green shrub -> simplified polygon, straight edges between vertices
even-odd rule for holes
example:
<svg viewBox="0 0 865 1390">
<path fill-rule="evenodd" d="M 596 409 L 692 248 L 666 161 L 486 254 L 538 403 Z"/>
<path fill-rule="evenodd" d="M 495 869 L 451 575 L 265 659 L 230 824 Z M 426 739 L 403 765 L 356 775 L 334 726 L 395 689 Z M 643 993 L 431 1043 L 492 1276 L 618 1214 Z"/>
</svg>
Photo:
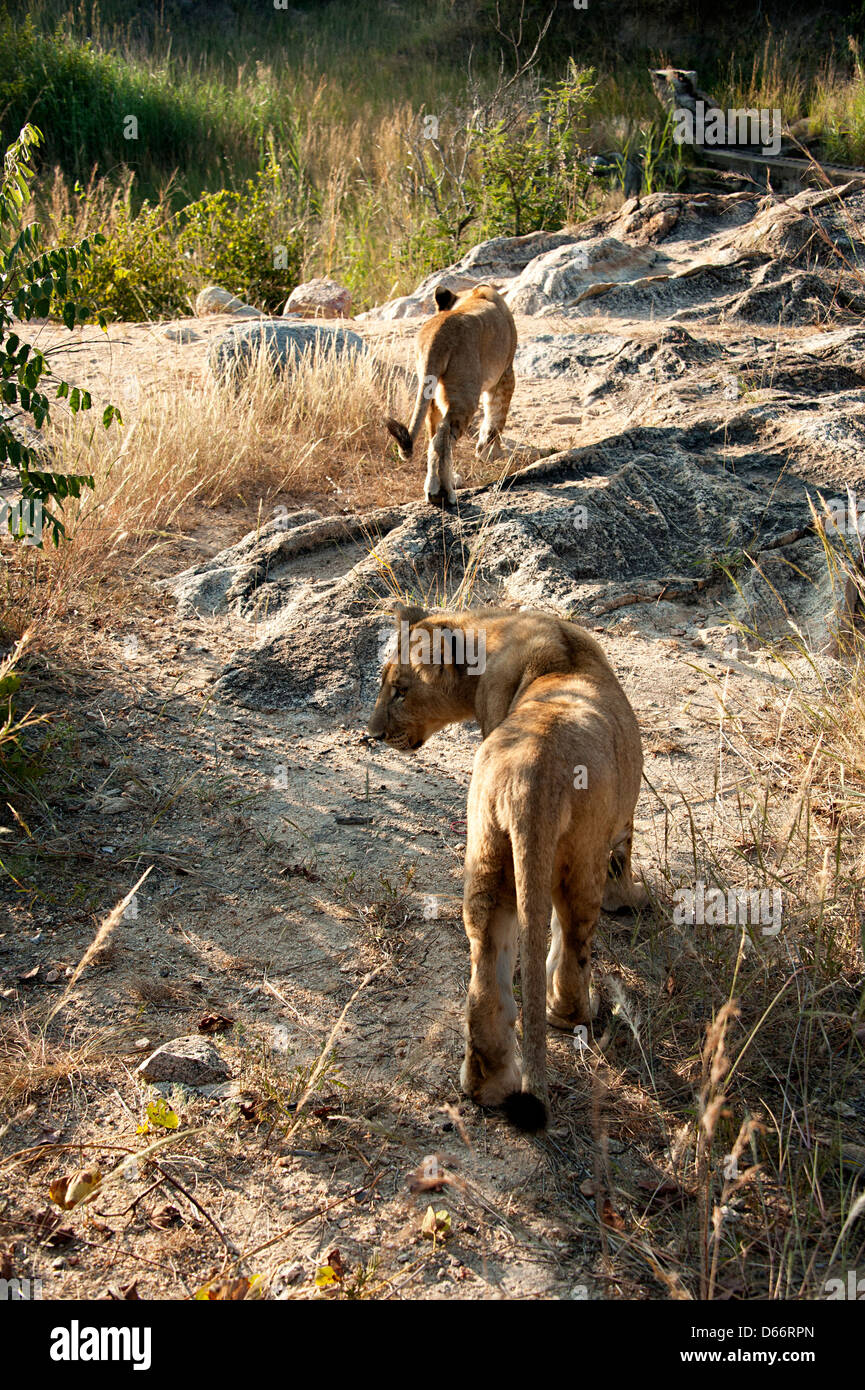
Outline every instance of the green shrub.
<svg viewBox="0 0 865 1390">
<path fill-rule="evenodd" d="M 566 78 L 543 91 L 540 107 L 519 127 L 502 119 L 480 134 L 478 142 L 478 201 L 482 209 L 482 233 L 487 237 L 498 235 L 522 235 L 533 231 L 556 229 L 586 210 L 586 196 L 591 179 L 584 162 L 583 134 L 586 112 L 594 90 L 594 73 L 590 70 L 579 70 L 571 60 Z"/>
<path fill-rule="evenodd" d="M 271 157 L 255 177 L 248 180 L 242 193 L 224 189 L 205 195 L 182 213 L 183 227 L 178 239 L 179 250 L 192 260 L 199 279 L 216 283 L 245 300 L 269 311 L 278 308 L 299 281 L 303 252 L 302 234 L 296 226 L 286 226 L 286 203 L 279 164 Z"/>
<path fill-rule="evenodd" d="M 0 180 L 0 399 L 4 408 L 0 418 L 0 463 L 8 462 L 18 473 L 22 499 L 8 513 L 8 525 L 14 536 L 41 545 L 43 525 L 48 528 L 56 546 L 65 530 L 61 518 L 49 510 L 47 503 L 81 496 L 81 488 L 95 486 L 91 475 L 61 473 L 41 468 L 42 458 L 15 428 L 31 418 L 37 428 L 50 421 L 53 406 L 44 390 L 50 384 L 72 413 L 91 409 L 91 394 L 55 376 L 43 351 L 20 338 L 20 323 L 57 315 L 69 330 L 86 319 L 79 302 L 81 273 L 86 271 L 95 247 L 85 238 L 70 247 L 45 250 L 39 225 L 25 222 L 25 211 L 31 199 L 34 175 L 33 150 L 43 139 L 39 130 L 26 124 L 5 152 Z M 106 429 L 120 415 L 111 404 L 102 413 Z M 30 528 L 21 513 L 22 506 L 31 512 Z M 33 525 L 34 511 L 38 511 L 38 525 Z"/>
<path fill-rule="evenodd" d="M 70 178 L 87 179 L 96 164 L 106 172 L 126 163 L 136 168 L 140 185 L 151 190 L 159 186 L 173 169 L 183 169 L 199 188 L 225 175 L 227 155 L 233 162 L 254 163 L 263 127 L 253 110 L 242 123 L 236 94 L 214 83 L 190 81 L 169 63 L 140 63 L 63 32 L 59 25 L 53 32 L 39 32 L 28 17 L 18 23 L 0 15 L 0 109 L 6 129 L 15 129 L 29 120 L 46 132 L 44 151 L 49 161 L 60 163 Z M 196 151 L 194 168 L 190 169 L 190 151 Z"/>
<path fill-rule="evenodd" d="M 96 251 L 88 268 L 81 276 L 82 301 L 91 320 L 103 313 L 107 319 L 139 321 L 178 316 L 190 313 L 190 295 L 192 288 L 192 268 L 181 252 L 165 207 L 145 202 L 134 217 L 126 200 L 117 204 L 102 243 Z"/>
</svg>

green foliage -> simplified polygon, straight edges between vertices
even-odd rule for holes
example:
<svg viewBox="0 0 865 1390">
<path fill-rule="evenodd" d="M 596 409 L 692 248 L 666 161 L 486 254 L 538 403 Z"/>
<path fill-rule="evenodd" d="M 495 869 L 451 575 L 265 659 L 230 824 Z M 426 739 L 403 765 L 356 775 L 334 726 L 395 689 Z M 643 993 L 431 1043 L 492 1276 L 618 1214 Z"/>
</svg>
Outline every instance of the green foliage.
<svg viewBox="0 0 865 1390">
<path fill-rule="evenodd" d="M 46 725 L 46 715 L 37 716 L 31 710 L 21 715 L 16 707 L 21 685 L 21 678 L 16 668 L 26 646 L 28 638 L 27 633 L 0 662 L 0 792 L 7 797 L 23 791 L 38 778 L 43 768 L 39 748 L 32 744 L 30 731 L 37 725 Z"/>
<path fill-rule="evenodd" d="M 685 175 L 683 148 L 673 140 L 673 114 L 669 113 L 664 123 L 654 123 L 643 132 L 642 155 L 642 168 L 643 172 L 642 193 L 649 194 L 665 189 L 678 189 L 684 181 Z"/>
<path fill-rule="evenodd" d="M 179 249 L 168 212 L 163 204 L 151 205 L 147 200 L 133 217 L 128 196 L 114 208 L 110 225 L 89 265 L 80 278 L 83 304 L 88 318 L 135 321 L 176 317 L 190 312 L 191 268 Z"/>
<path fill-rule="evenodd" d="M 303 236 L 296 226 L 286 224 L 280 167 L 272 154 L 255 178 L 248 179 L 242 193 L 224 189 L 206 195 L 183 211 L 183 228 L 177 243 L 180 251 L 194 260 L 200 278 L 216 283 L 247 301 L 270 311 L 278 308 L 299 281 L 303 252 Z"/>
<path fill-rule="evenodd" d="M 37 543 L 41 545 L 41 529 L 46 523 L 56 546 L 65 530 L 61 519 L 47 508 L 50 501 L 80 496 L 82 486 L 94 487 L 92 476 L 40 470 L 38 456 L 11 426 L 16 416 L 30 414 L 37 429 L 50 420 L 51 405 L 43 387 L 51 383 L 73 414 L 92 408 L 90 393 L 54 376 L 45 355 L 12 331 L 14 321 L 48 317 L 54 309 L 69 330 L 86 319 L 76 298 L 80 292 L 79 272 L 87 267 L 94 248 L 87 238 L 67 248 L 43 250 L 38 225 L 24 223 L 24 210 L 30 198 L 33 178 L 32 151 L 41 141 L 41 132 L 33 126 L 23 127 L 17 140 L 6 150 L 0 192 L 0 397 L 5 408 L 0 420 L 0 462 L 6 461 L 18 470 L 22 498 L 38 507 L 41 519 Z M 24 533 L 21 518 L 11 515 L 9 529 L 20 539 Z M 112 405 L 102 413 L 105 428 L 120 415 Z"/>
<path fill-rule="evenodd" d="M 449 132 L 447 145 L 436 138 L 412 142 L 410 171 L 415 195 L 426 201 L 428 213 L 414 230 L 415 252 L 431 266 L 458 258 L 468 227 L 472 227 L 471 240 L 557 228 L 587 212 L 590 181 L 585 155 L 586 117 L 595 89 L 593 70 L 581 70 L 570 60 L 564 78 L 543 90 L 525 113 L 517 109 L 506 110 L 493 120 L 494 102 L 475 108 L 454 134 L 454 120 L 446 123 Z"/>
<path fill-rule="evenodd" d="M 267 311 L 279 308 L 299 280 L 303 251 L 302 233 L 285 213 L 295 202 L 296 181 L 285 187 L 281 167 L 272 155 L 240 192 L 224 189 L 207 194 L 173 215 L 164 199 L 155 205 L 146 200 L 133 216 L 130 185 L 115 201 L 108 216 L 97 200 L 89 207 L 90 191 L 75 186 L 79 200 L 78 217 L 88 225 L 100 218 L 108 227 L 87 269 L 81 275 L 82 299 L 89 317 L 133 322 L 188 315 L 196 289 L 213 282 Z M 75 220 L 71 213 L 66 220 L 69 229 Z"/>
<path fill-rule="evenodd" d="M 583 161 L 585 153 L 582 141 L 586 112 L 594 90 L 594 73 L 590 70 L 579 70 L 571 59 L 566 77 L 542 93 L 540 109 L 533 112 L 520 127 L 503 119 L 481 133 L 478 144 L 479 170 L 479 201 L 483 210 L 482 231 L 485 236 L 526 234 L 533 231 L 556 229 L 585 209 L 590 177 Z"/>
<path fill-rule="evenodd" d="M 0 72 L 0 108 L 7 129 L 31 120 L 49 134 L 44 149 L 49 160 L 60 164 L 71 178 L 86 179 L 96 164 L 108 171 L 124 161 L 137 166 L 141 181 L 155 188 L 171 170 L 186 167 L 190 150 L 197 151 L 198 177 L 217 177 L 226 170 L 225 154 L 253 162 L 257 153 L 255 111 L 242 123 L 229 94 L 202 83 L 178 82 L 170 65 L 147 66 L 69 34 L 59 27 L 40 33 L 28 17 L 22 20 L 0 19 L 0 49 L 5 57 Z M 137 120 L 136 138 L 129 138 L 128 117 Z"/>
</svg>

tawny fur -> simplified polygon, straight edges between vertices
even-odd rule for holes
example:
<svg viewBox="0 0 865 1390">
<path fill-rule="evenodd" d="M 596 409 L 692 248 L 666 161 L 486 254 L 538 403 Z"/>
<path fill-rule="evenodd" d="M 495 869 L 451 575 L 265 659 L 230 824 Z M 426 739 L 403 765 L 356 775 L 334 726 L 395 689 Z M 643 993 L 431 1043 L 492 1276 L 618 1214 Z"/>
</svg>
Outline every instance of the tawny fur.
<svg viewBox="0 0 865 1390">
<path fill-rule="evenodd" d="M 408 427 L 392 419 L 385 420 L 389 431 L 397 441 L 402 457 L 409 460 L 425 419 L 429 437 L 425 494 L 428 500 L 443 496 L 453 505 L 461 480 L 453 468 L 453 448 L 468 427 L 483 395 L 484 413 L 476 451 L 479 457 L 494 459 L 501 453 L 500 440 L 514 388 L 513 360 L 517 341 L 516 328 L 510 310 L 500 295 L 490 285 L 479 285 L 458 294 L 440 287 L 434 292 L 440 311 L 422 325 L 417 340 L 418 393 Z"/>
<path fill-rule="evenodd" d="M 461 1086 L 480 1105 L 507 1104 L 513 1119 L 527 1128 L 540 1127 L 547 1114 L 545 1021 L 567 1030 L 590 1023 L 590 944 L 601 909 L 644 906 L 648 896 L 630 872 L 633 815 L 641 781 L 642 753 L 638 726 L 630 704 L 596 640 L 576 625 L 539 612 L 512 612 L 492 609 L 429 615 L 418 609 L 399 609 L 396 616 L 405 633 L 475 630 L 485 638 L 485 667 L 480 675 L 451 659 L 437 665 L 414 654 L 409 642 L 386 667 L 368 731 L 398 748 L 413 750 L 446 724 L 476 719 L 482 734 L 469 790 L 463 912 L 472 957 Z M 523 1043 L 522 1068 L 517 1060 L 513 984 L 519 938 L 522 966 Z M 552 939 L 547 953 L 547 932 L 552 922 Z"/>
</svg>

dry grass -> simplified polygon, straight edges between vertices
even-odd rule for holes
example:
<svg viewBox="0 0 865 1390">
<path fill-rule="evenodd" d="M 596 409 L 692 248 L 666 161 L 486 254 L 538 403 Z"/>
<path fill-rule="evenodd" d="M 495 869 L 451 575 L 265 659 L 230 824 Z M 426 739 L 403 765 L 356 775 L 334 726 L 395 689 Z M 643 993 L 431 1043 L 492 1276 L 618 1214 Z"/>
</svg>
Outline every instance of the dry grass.
<svg viewBox="0 0 865 1390">
<path fill-rule="evenodd" d="M 371 355 L 338 357 L 317 351 L 304 355 L 285 378 L 273 373 L 262 353 L 235 389 L 219 385 L 210 374 L 180 376 L 145 393 L 124 413 L 126 424 L 105 431 L 82 415 L 57 422 L 48 437 L 66 471 L 93 474 L 96 488 L 66 506 L 62 516 L 71 540 L 57 550 L 16 547 L 4 566 L 5 594 L 0 609 L 0 624 L 14 633 L 35 622 L 36 646 L 47 625 L 67 619 L 77 608 L 92 616 L 104 609 L 105 585 L 116 600 L 119 580 L 128 585 L 183 534 L 192 531 L 213 508 L 247 509 L 267 522 L 275 505 L 311 504 L 326 511 L 362 509 L 406 500 L 417 493 L 417 467 L 399 463 L 381 422 L 388 409 L 407 416 L 411 404 L 406 374 Z"/>
</svg>

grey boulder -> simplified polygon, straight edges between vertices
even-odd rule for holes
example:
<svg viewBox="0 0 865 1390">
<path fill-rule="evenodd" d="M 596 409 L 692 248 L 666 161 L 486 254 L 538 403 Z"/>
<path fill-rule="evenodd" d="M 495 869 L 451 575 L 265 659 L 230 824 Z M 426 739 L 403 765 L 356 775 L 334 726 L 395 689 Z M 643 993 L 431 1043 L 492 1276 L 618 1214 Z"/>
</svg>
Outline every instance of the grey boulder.
<svg viewBox="0 0 865 1390">
<path fill-rule="evenodd" d="M 301 355 L 316 351 L 327 354 L 361 353 L 365 351 L 363 340 L 353 331 L 299 319 L 294 322 L 261 321 L 230 329 L 213 340 L 208 351 L 208 366 L 218 381 L 232 381 L 249 368 L 261 352 L 265 352 L 273 369 L 282 372 L 294 366 Z"/>
</svg>

